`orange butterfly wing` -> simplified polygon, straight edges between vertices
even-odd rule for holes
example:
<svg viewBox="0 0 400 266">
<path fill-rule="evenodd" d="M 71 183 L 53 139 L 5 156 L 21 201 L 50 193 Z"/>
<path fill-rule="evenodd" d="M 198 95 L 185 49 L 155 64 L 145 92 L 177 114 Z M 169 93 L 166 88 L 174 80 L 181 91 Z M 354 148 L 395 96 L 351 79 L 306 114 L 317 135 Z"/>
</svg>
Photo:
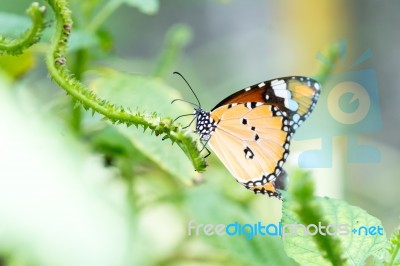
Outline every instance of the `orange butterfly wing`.
<svg viewBox="0 0 400 266">
<path fill-rule="evenodd" d="M 222 106 L 236 103 L 255 102 L 262 102 L 276 106 L 294 122 L 291 125 L 293 131 L 305 121 L 313 110 L 318 99 L 321 89 L 321 85 L 313 79 L 307 77 L 295 76 L 290 76 L 271 80 L 259 83 L 244 89 L 233 94 L 220 102 L 212 111 Z"/>
<path fill-rule="evenodd" d="M 249 189 L 257 192 L 280 198 L 280 194 L 275 188 L 275 184 L 281 188 L 283 183 L 282 167 L 289 153 L 290 141 L 294 132 L 308 117 L 314 108 L 319 96 L 321 87 L 319 83 L 311 78 L 294 76 L 275 79 L 257 84 L 235 93 L 223 100 L 209 113 L 199 108 L 195 109 L 196 121 L 196 131 L 203 142 L 208 143 L 237 181 Z"/>
<path fill-rule="evenodd" d="M 247 103 L 223 105 L 211 112 L 211 118 L 218 123 L 208 143 L 213 150 L 237 181 L 247 188 L 259 193 L 267 193 L 271 196 L 280 197 L 280 193 L 275 190 L 274 182 L 282 171 L 282 167 L 287 157 L 289 150 L 290 140 L 293 134 L 288 127 L 289 119 L 283 115 L 277 107 L 257 102 L 247 102 Z"/>
</svg>

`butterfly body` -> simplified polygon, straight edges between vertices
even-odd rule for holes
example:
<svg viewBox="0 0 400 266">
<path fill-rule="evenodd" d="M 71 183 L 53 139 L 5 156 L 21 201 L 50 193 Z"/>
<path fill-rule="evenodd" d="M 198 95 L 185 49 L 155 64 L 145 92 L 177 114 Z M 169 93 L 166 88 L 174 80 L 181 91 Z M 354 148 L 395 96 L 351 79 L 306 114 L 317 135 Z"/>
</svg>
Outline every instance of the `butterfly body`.
<svg viewBox="0 0 400 266">
<path fill-rule="evenodd" d="M 290 142 L 297 128 L 307 119 L 314 108 L 319 97 L 321 86 L 317 81 L 307 77 L 292 76 L 262 82 L 249 87 L 235 93 L 220 102 L 209 112 L 204 111 L 200 107 L 196 108 L 194 113 L 196 120 L 196 130 L 205 146 L 207 143 L 239 183 L 256 193 L 266 194 L 280 199 L 281 195 L 276 189 L 276 184 L 282 184 L 283 166 L 289 154 Z"/>
<path fill-rule="evenodd" d="M 196 108 L 194 112 L 194 114 L 196 118 L 196 131 L 199 135 L 201 140 L 204 141 L 208 141 L 210 138 L 212 133 L 215 129 L 217 125 L 215 121 L 211 118 L 210 113 L 205 111 L 200 108 Z"/>
</svg>

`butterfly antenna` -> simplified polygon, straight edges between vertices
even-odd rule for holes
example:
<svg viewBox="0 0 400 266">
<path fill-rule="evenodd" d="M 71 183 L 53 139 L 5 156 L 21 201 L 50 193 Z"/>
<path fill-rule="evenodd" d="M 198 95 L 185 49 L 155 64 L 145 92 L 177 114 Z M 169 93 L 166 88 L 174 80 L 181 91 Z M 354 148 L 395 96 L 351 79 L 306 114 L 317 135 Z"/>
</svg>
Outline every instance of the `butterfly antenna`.
<svg viewBox="0 0 400 266">
<path fill-rule="evenodd" d="M 172 104 L 177 101 L 182 101 L 195 106 L 200 107 L 196 104 L 182 99 L 173 99 L 175 100 L 171 101 L 171 105 Z"/>
<path fill-rule="evenodd" d="M 175 72 L 172 73 L 174 74 L 178 74 L 186 83 L 194 95 L 198 103 L 197 107 L 198 106 L 200 109 L 201 107 L 201 105 L 199 100 L 196 94 L 188 82 L 183 76 L 181 73 L 175 71 Z"/>
</svg>

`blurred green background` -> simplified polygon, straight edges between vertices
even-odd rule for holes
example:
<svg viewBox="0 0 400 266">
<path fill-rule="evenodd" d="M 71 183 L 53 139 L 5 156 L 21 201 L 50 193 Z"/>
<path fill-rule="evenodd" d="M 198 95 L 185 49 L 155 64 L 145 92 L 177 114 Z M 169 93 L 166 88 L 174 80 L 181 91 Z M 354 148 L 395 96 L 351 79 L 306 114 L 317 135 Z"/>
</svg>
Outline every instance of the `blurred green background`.
<svg viewBox="0 0 400 266">
<path fill-rule="evenodd" d="M 239 186 L 213 154 L 207 159 L 209 166 L 204 174 L 196 173 L 178 146 L 134 127 L 116 126 L 101 121 L 101 116 L 74 106 L 72 99 L 49 79 L 44 62 L 52 27 L 48 27 L 40 42 L 18 57 L 0 55 L 0 147 L 2 154 L 0 165 L 0 265 L 250 265 L 293 265 L 297 264 L 285 255 L 279 238 L 261 237 L 246 242 L 245 237 L 187 236 L 187 222 L 219 224 L 237 221 L 244 223 L 277 222 L 281 219 L 281 201 L 255 195 Z M 68 65 L 73 73 L 101 97 L 132 109 L 172 117 L 192 112 L 192 107 L 183 103 L 170 104 L 172 99 L 181 98 L 192 101 L 193 97 L 184 82 L 171 72 L 179 71 L 187 78 L 207 110 L 235 91 L 264 80 L 291 75 L 315 76 L 327 63 L 317 59 L 319 53 L 329 57 L 329 47 L 339 42 L 345 43 L 345 51 L 332 69 L 336 75 L 370 69 L 376 78 L 378 96 L 370 100 L 376 111 L 367 132 L 355 131 L 358 142 L 379 150 L 380 159 L 372 163 L 353 163 L 347 139 L 354 135 L 344 124 L 334 123 L 335 131 L 325 130 L 328 90 L 324 92 L 310 120 L 299 131 L 300 137 L 293 142 L 291 156 L 287 166 L 288 172 L 299 167 L 297 159 L 303 151 L 324 148 L 324 152 L 332 155 L 331 166 L 310 168 L 317 187 L 317 195 L 343 199 L 381 219 L 387 233 L 391 233 L 399 223 L 399 143 L 398 139 L 399 119 L 396 109 L 400 95 L 397 85 L 400 56 L 398 45 L 400 41 L 398 11 L 400 7 L 399 1 L 278 1 L 211 0 L 201 1 L 169 0 L 84 1 L 70 0 L 74 25 L 68 52 Z M 31 1 L 0 1 L 0 34 L 15 38 L 31 24 L 25 12 Z M 360 64 L 354 64 L 365 51 L 372 51 L 372 56 Z M 54 22 L 52 11 L 48 8 L 47 19 Z M 321 146 L 327 138 L 332 147 Z M 326 88 L 332 88 L 331 81 L 327 78 Z M 189 119 L 181 119 L 182 124 L 190 123 Z"/>
</svg>

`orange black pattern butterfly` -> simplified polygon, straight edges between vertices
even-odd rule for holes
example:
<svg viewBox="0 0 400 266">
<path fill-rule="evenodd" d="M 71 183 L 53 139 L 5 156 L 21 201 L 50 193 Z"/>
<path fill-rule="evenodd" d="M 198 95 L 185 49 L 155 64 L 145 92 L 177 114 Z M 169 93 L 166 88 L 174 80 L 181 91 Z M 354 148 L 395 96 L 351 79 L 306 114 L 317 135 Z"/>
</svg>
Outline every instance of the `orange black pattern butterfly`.
<svg viewBox="0 0 400 266">
<path fill-rule="evenodd" d="M 265 81 L 246 88 L 233 94 L 220 102 L 209 112 L 204 111 L 199 104 L 194 112 L 196 123 L 196 130 L 205 146 L 207 143 L 239 183 L 256 193 L 266 194 L 274 197 L 281 198 L 281 194 L 276 188 L 280 188 L 282 182 L 281 177 L 283 173 L 282 167 L 286 160 L 289 153 L 290 142 L 296 129 L 306 120 L 316 105 L 321 89 L 321 85 L 313 79 L 307 77 L 291 76 Z"/>
</svg>

